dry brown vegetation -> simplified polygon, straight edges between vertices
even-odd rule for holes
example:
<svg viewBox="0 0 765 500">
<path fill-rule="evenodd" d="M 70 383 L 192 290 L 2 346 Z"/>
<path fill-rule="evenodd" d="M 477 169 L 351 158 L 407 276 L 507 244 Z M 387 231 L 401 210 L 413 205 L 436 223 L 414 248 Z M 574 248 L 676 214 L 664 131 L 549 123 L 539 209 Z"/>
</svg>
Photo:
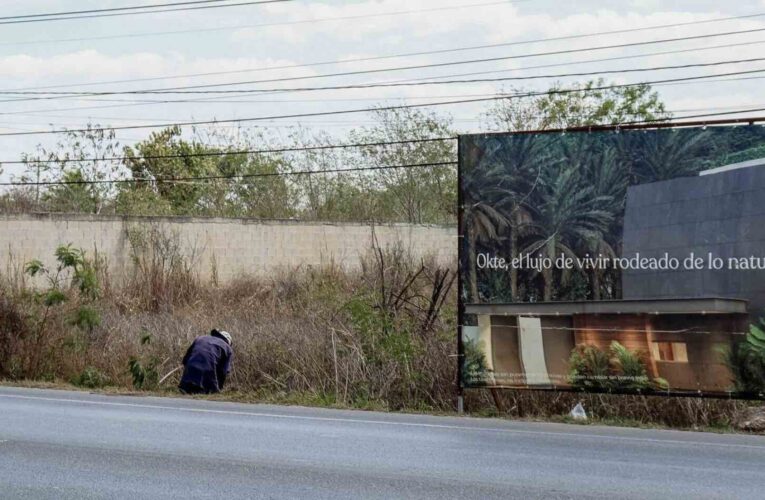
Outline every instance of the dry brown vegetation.
<svg viewBox="0 0 765 500">
<path fill-rule="evenodd" d="M 96 263 L 99 291 L 96 298 L 81 291 L 65 272 L 61 288 L 67 299 L 46 307 L 44 288 L 32 287 L 27 277 L 5 273 L 0 284 L 0 378 L 11 380 L 63 381 L 90 388 L 110 386 L 148 390 L 158 389 L 159 378 L 177 366 L 191 340 L 217 326 L 235 333 L 235 363 L 228 390 L 235 398 L 410 411 L 453 411 L 456 394 L 456 308 L 455 271 L 426 260 L 414 260 L 399 248 L 371 249 L 358 270 L 345 270 L 335 267 L 294 269 L 268 278 L 246 278 L 221 286 L 199 281 L 181 250 L 160 233 L 146 233 L 133 247 L 134 271 L 125 283 L 115 287 Z M 595 421 L 688 428 L 729 428 L 746 408 L 746 403 L 724 400 L 522 391 L 504 391 L 499 395 L 501 413 L 487 391 L 476 390 L 467 392 L 466 406 L 470 412 L 524 418 L 561 419 L 580 400 Z M 163 387 L 173 387 L 178 375 L 170 376 Z M 96 311 L 96 317 L 82 316 L 82 309 Z"/>
<path fill-rule="evenodd" d="M 45 288 L 33 291 L 26 279 L 4 277 L 0 292 L 0 377 L 18 380 L 61 380 L 92 387 L 108 385 L 154 389 L 159 379 L 177 365 L 190 341 L 216 327 L 235 333 L 235 363 L 228 389 L 243 392 L 303 394 L 310 400 L 329 404 L 397 409 L 445 409 L 453 406 L 455 370 L 455 309 L 454 270 L 440 268 L 432 261 L 415 260 L 398 248 L 372 250 L 357 270 L 345 270 L 335 267 L 295 269 L 269 278 L 245 278 L 221 287 L 199 281 L 185 261 L 186 257 L 161 234 L 148 233 L 141 244 L 133 244 L 134 271 L 124 285 L 114 287 L 99 268 L 101 288 L 97 300 L 91 301 L 65 279 L 61 289 L 67 298 L 48 307 Z M 97 312 L 98 318 L 84 326 L 73 321 L 85 304 Z"/>
<path fill-rule="evenodd" d="M 740 400 L 628 395 L 596 394 L 583 393 L 523 390 L 506 390 L 499 393 L 501 411 L 497 411 L 493 400 L 488 392 L 470 392 L 466 404 L 483 414 L 492 415 L 503 415 L 515 418 L 570 421 L 568 414 L 577 403 L 581 402 L 592 422 L 605 424 L 707 430 L 716 429 L 725 431 L 732 430 L 751 404 Z"/>
</svg>

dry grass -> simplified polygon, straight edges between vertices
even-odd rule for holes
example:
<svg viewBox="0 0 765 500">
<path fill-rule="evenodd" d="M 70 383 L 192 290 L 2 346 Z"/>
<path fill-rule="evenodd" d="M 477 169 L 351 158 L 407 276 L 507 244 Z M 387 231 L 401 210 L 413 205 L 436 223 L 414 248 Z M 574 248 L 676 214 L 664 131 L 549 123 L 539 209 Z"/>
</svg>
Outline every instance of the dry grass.
<svg viewBox="0 0 765 500">
<path fill-rule="evenodd" d="M 582 402 L 591 423 L 597 423 L 649 427 L 664 427 L 684 429 L 729 431 L 751 403 L 739 400 L 649 396 L 597 394 L 523 390 L 505 390 L 499 392 L 500 402 L 503 412 L 498 411 L 489 391 L 468 391 L 467 406 L 480 414 L 539 420 L 570 421 L 568 414 L 577 403 Z"/>
<path fill-rule="evenodd" d="M 178 256 L 138 259 L 132 279 L 121 287 L 109 286 L 94 305 L 99 314 L 101 324 L 87 331 L 72 325 L 70 319 L 83 301 L 75 292 L 66 303 L 50 309 L 43 328 L 39 320 L 44 310 L 30 291 L 0 285 L 0 353 L 7 362 L 0 364 L 0 377 L 19 380 L 64 380 L 87 386 L 113 385 L 131 387 L 134 375 L 127 369 L 131 359 L 138 361 L 148 381 L 146 388 L 178 364 L 191 340 L 215 327 L 235 333 L 235 364 L 228 389 L 245 393 L 300 394 L 328 404 L 394 409 L 409 408 L 445 409 L 452 407 L 455 381 L 453 324 L 455 295 L 452 285 L 454 273 L 429 262 L 416 262 L 398 249 L 370 253 L 361 270 L 347 271 L 334 267 L 294 270 L 269 278 L 247 278 L 221 287 L 200 282 Z"/>
<path fill-rule="evenodd" d="M 0 278 L 0 378 L 18 381 L 64 381 L 91 388 L 106 386 L 134 390 L 134 378 L 128 367 L 131 360 L 137 361 L 145 378 L 144 390 L 168 390 L 177 382 L 177 374 L 160 388 L 155 381 L 177 366 L 191 340 L 215 327 L 234 332 L 235 366 L 224 397 L 245 400 L 390 410 L 452 412 L 456 394 L 456 293 L 453 286 L 454 272 L 427 261 L 416 261 L 399 249 L 372 250 L 358 270 L 348 271 L 333 267 L 293 270 L 267 278 L 246 278 L 221 286 L 199 282 L 185 257 L 169 251 L 161 256 L 135 255 L 136 271 L 124 286 L 109 285 L 108 276 L 101 276 L 102 295 L 93 305 L 100 315 L 100 325 L 86 331 L 72 324 L 71 318 L 85 300 L 73 293 L 68 301 L 51 309 L 42 329 L 39 317 L 43 310 L 33 294 L 17 276 Z M 500 395 L 503 416 L 530 419 L 561 420 L 579 400 L 596 422 L 706 429 L 728 429 L 746 407 L 746 403 L 723 400 L 650 397 L 528 391 L 503 391 Z M 474 414 L 500 415 L 487 391 L 476 390 L 467 392 L 466 408 Z"/>
</svg>

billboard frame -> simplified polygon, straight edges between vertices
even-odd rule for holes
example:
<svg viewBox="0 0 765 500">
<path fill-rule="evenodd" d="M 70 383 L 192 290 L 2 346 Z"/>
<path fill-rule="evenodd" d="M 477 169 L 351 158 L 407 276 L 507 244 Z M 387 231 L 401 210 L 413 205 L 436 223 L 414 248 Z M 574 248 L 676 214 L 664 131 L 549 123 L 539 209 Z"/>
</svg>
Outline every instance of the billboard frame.
<svg viewBox="0 0 765 500">
<path fill-rule="evenodd" d="M 464 136 L 496 136 L 519 135 L 603 132 L 618 132 L 622 130 L 642 130 L 675 129 L 691 127 L 752 125 L 765 122 L 765 116 L 752 117 L 685 121 L 628 122 L 606 125 L 593 125 L 548 129 L 542 129 L 466 134 L 459 134 L 457 149 L 458 159 L 457 163 L 458 205 L 457 220 L 458 232 L 458 255 L 457 354 L 457 410 L 460 415 L 464 412 L 464 394 L 466 389 L 489 389 L 496 396 L 493 391 L 504 390 L 536 391 L 581 394 L 606 394 L 630 396 L 683 397 L 753 401 L 765 401 L 765 393 L 728 391 L 687 391 L 648 389 L 624 389 L 592 388 L 584 389 L 572 387 L 517 387 L 502 385 L 472 386 L 466 387 L 463 378 L 465 354 L 463 335 L 463 328 L 465 324 L 465 301 L 463 297 L 464 283 L 462 264 L 463 260 L 463 241 L 464 237 L 463 216 L 464 207 L 462 150 Z"/>
</svg>

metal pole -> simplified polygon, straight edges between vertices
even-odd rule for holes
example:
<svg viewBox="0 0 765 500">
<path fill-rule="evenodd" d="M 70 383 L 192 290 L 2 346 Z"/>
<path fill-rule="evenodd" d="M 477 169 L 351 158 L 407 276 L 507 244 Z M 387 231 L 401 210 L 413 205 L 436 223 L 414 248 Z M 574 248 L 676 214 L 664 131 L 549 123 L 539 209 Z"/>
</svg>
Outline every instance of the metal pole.
<svg viewBox="0 0 765 500">
<path fill-rule="evenodd" d="M 458 262 L 457 271 L 458 275 L 457 286 L 458 295 L 457 348 L 457 412 L 460 416 L 464 414 L 464 387 L 463 374 L 464 354 L 463 333 L 464 315 L 462 259 L 463 233 L 463 194 L 462 171 L 462 160 L 461 156 L 462 146 L 462 138 L 458 136 L 458 163 L 457 167 L 458 185 L 458 237 L 457 241 L 458 251 Z"/>
</svg>

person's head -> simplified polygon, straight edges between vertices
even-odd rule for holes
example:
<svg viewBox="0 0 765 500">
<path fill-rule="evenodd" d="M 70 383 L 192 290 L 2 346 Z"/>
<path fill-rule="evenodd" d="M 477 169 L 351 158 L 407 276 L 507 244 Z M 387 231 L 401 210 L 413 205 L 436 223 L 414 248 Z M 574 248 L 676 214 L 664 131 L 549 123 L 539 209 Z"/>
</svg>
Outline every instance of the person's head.
<svg viewBox="0 0 765 500">
<path fill-rule="evenodd" d="M 209 335 L 214 336 L 222 339 L 227 342 L 230 347 L 232 344 L 232 338 L 231 334 L 225 331 L 221 331 L 216 329 L 213 329 Z"/>
</svg>

